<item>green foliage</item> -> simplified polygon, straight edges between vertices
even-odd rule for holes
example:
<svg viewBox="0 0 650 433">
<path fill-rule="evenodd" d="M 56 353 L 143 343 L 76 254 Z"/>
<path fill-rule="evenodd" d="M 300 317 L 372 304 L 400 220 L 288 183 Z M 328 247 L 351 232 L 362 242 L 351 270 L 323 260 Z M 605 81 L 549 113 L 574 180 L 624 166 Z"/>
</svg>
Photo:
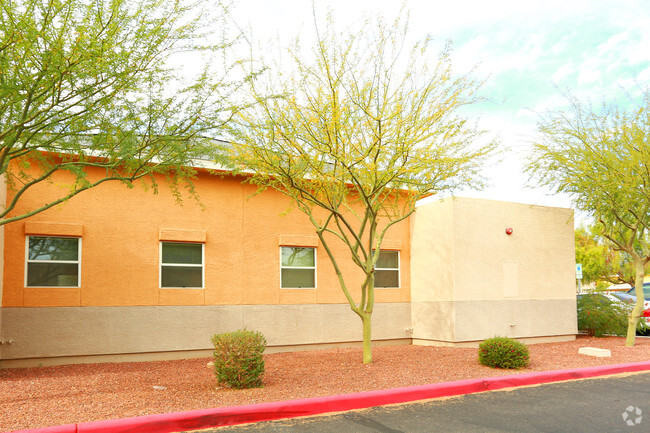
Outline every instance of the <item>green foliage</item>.
<svg viewBox="0 0 650 433">
<path fill-rule="evenodd" d="M 482 186 L 481 167 L 495 151 L 496 144 L 462 114 L 462 108 L 481 100 L 476 94 L 481 84 L 468 75 L 454 74 L 449 49 L 433 54 L 431 40 L 425 39 L 408 48 L 407 27 L 404 18 L 387 25 L 381 18 L 341 33 L 331 18 L 323 27 L 316 26 L 316 42 L 311 50 L 304 50 L 297 42 L 261 82 L 251 81 L 250 92 L 260 103 L 238 113 L 234 143 L 226 148 L 229 162 L 261 188 L 273 188 L 290 197 L 297 208 L 307 215 L 334 267 L 342 290 L 352 309 L 363 321 L 364 363 L 370 362 L 370 320 L 374 305 L 374 270 L 386 232 L 414 212 L 416 201 L 426 196 L 456 189 Z M 332 251 L 339 240 L 344 244 L 364 277 L 357 300 L 353 297 Z M 290 64 L 282 64 L 282 59 L 290 59 Z"/>
<path fill-rule="evenodd" d="M 637 220 L 645 221 L 649 218 L 648 207 L 650 200 L 650 172 L 646 169 L 650 164 L 650 148 L 647 144 L 650 137 L 650 90 L 646 90 L 639 105 L 626 111 L 614 105 L 605 105 L 599 109 L 581 103 L 574 98 L 568 98 L 572 108 L 566 112 L 546 114 L 538 123 L 539 139 L 534 145 L 532 158 L 527 167 L 528 172 L 544 184 L 558 191 L 571 195 L 578 208 L 592 214 L 598 222 L 604 224 L 603 236 L 611 235 L 612 225 L 618 221 L 620 226 L 630 225 L 630 231 Z M 617 237 L 622 238 L 627 233 L 619 233 Z"/>
<path fill-rule="evenodd" d="M 237 389 L 260 387 L 263 385 L 263 377 L 265 365 L 262 353 L 266 346 L 266 339 L 260 332 L 245 330 L 213 335 L 211 339 L 214 346 L 214 371 L 219 383 L 222 383 Z"/>
<path fill-rule="evenodd" d="M 588 227 L 581 226 L 575 229 L 575 247 L 576 263 L 581 263 L 583 268 L 583 283 L 598 282 L 608 275 L 612 274 L 611 270 L 608 266 L 616 256 L 610 248 L 602 242 L 602 238 L 597 237 L 594 233 L 594 226 Z"/>
<path fill-rule="evenodd" d="M 577 304 L 578 330 L 590 336 L 601 337 L 607 335 L 615 335 L 622 336 L 626 335 L 628 326 L 628 317 L 631 312 L 631 307 L 621 303 L 614 302 L 602 295 L 598 294 L 586 294 L 578 297 Z M 637 331 L 643 331 L 645 327 L 643 323 L 637 323 Z"/>
<path fill-rule="evenodd" d="M 234 108 L 226 99 L 237 85 L 224 79 L 231 66 L 211 64 L 207 61 L 191 70 L 172 64 L 179 53 L 194 54 L 193 59 L 198 59 L 202 53 L 218 59 L 217 53 L 225 53 L 230 43 L 222 42 L 216 44 L 208 39 L 209 27 L 218 28 L 215 22 L 226 16 L 226 9 L 217 1 L 199 0 L 195 2 L 156 0 L 19 0 L 0 2 L 0 175 L 5 175 L 11 199 L 5 208 L 0 208 L 0 225 L 28 217 L 66 200 L 80 192 L 109 180 L 123 181 L 129 187 L 137 178 L 155 182 L 154 173 L 166 174 L 170 180 L 190 179 L 194 172 L 186 166 L 208 148 L 208 140 L 202 138 L 220 130 L 223 120 L 230 117 Z M 17 206 L 21 197 L 35 184 L 57 182 L 59 194 L 32 208 Z M 88 167 L 99 168 L 97 177 L 87 174 Z M 63 175 L 53 180 L 57 172 Z"/>
<path fill-rule="evenodd" d="M 610 244 L 612 249 L 622 252 L 631 265 L 638 293 L 637 302 L 627 330 L 626 346 L 634 345 L 637 318 L 643 311 L 642 285 L 646 266 L 650 259 L 650 148 L 650 90 L 645 88 L 638 105 L 625 109 L 614 105 L 604 105 L 597 109 L 588 104 L 582 104 L 577 99 L 569 97 L 571 109 L 561 113 L 549 113 L 543 116 L 538 124 L 539 140 L 534 144 L 532 157 L 526 168 L 538 184 L 550 187 L 556 192 L 570 195 L 578 209 L 589 213 L 600 226 L 602 235 Z"/>
<path fill-rule="evenodd" d="M 478 355 L 479 362 L 483 365 L 494 368 L 515 369 L 526 367 L 529 362 L 529 352 L 527 346 L 513 339 L 502 337 L 493 337 L 482 342 L 479 346 Z"/>
<path fill-rule="evenodd" d="M 581 226 L 575 229 L 575 245 L 576 263 L 583 264 L 583 279 L 584 283 L 597 282 L 597 290 L 602 290 L 613 284 L 624 284 L 635 285 L 635 268 L 628 255 L 613 248 L 612 244 L 603 235 L 603 227 L 601 223 L 589 226 Z"/>
</svg>

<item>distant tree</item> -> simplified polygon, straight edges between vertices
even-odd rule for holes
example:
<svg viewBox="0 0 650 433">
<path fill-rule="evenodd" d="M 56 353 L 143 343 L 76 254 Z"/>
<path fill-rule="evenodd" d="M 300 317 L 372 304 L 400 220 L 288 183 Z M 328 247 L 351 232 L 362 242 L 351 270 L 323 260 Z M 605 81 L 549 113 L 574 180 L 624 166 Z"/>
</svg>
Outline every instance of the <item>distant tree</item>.
<svg viewBox="0 0 650 433">
<path fill-rule="evenodd" d="M 363 363 L 371 363 L 371 321 L 374 305 L 375 270 L 387 231 L 412 213 L 418 199 L 462 186 L 481 184 L 478 171 L 496 146 L 487 140 L 477 141 L 483 134 L 458 113 L 461 108 L 478 100 L 475 93 L 480 85 L 467 76 L 453 76 L 448 49 L 431 61 L 429 40 L 414 45 L 409 53 L 404 52 L 406 26 L 398 21 L 394 26 L 365 24 L 352 34 L 338 34 L 331 18 L 323 32 L 316 26 L 316 42 L 311 55 L 301 50 L 297 42 L 289 52 L 291 64 L 282 69 L 269 67 L 268 87 L 251 81 L 251 93 L 260 104 L 239 114 L 235 143 L 228 149 L 230 161 L 261 188 L 273 188 L 290 197 L 297 208 L 308 216 L 334 268 L 342 290 L 352 309 L 361 319 L 363 328 Z M 337 241 L 343 242 L 351 254 L 351 259 L 364 275 L 359 297 L 353 296 L 331 247 Z M 264 95 L 280 95 L 265 100 Z"/>
<path fill-rule="evenodd" d="M 643 308 L 643 283 L 646 265 L 650 260 L 650 239 L 648 235 L 650 224 L 650 91 L 646 91 L 639 106 L 625 110 L 613 105 L 605 105 L 599 112 L 570 97 L 571 111 L 567 113 L 551 113 L 541 119 L 539 125 L 540 141 L 535 144 L 532 158 L 527 169 L 543 184 L 570 195 L 578 208 L 591 214 L 602 228 L 602 235 L 610 242 L 613 249 L 628 256 L 634 268 L 635 291 L 637 302 L 629 317 L 626 345 L 634 346 L 636 325 Z"/>
<path fill-rule="evenodd" d="M 628 284 L 633 287 L 635 286 L 635 270 L 633 264 L 628 256 L 620 251 L 613 249 L 612 245 L 602 234 L 602 224 L 595 224 L 588 226 L 581 226 L 575 229 L 575 245 L 576 263 L 583 264 L 583 282 L 588 283 L 597 283 L 597 287 L 601 287 L 606 284 Z"/>
<path fill-rule="evenodd" d="M 32 216 L 103 182 L 115 180 L 131 185 L 133 181 L 157 173 L 168 175 L 170 181 L 191 176 L 190 160 L 206 150 L 204 136 L 216 132 L 232 114 L 233 106 L 228 100 L 237 83 L 227 81 L 228 67 L 197 63 L 198 70 L 181 80 L 178 71 L 183 53 L 186 61 L 227 52 L 230 42 L 211 43 L 208 28 L 226 16 L 227 10 L 217 1 L 197 1 L 187 5 L 185 1 L 146 0 L 6 0 L 0 2 L 0 183 L 6 182 L 10 197 L 7 203 L 0 203 L 0 225 Z M 52 181 L 53 175 L 64 172 L 71 175 L 71 181 L 60 193 L 31 209 L 13 212 L 21 199 L 29 189 L 38 184 Z M 88 178 L 86 168 L 103 169 L 100 178 Z"/>
</svg>

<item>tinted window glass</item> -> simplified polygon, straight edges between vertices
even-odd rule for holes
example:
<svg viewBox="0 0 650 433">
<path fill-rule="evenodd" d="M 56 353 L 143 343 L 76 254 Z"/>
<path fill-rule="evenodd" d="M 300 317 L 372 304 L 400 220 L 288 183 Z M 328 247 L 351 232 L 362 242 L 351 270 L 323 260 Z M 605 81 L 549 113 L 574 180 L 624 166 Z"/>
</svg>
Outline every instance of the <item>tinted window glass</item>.
<svg viewBox="0 0 650 433">
<path fill-rule="evenodd" d="M 202 264 L 202 244 L 180 243 L 163 243 L 162 248 L 162 261 L 166 264 L 170 263 L 177 264 L 195 264 L 199 265 Z"/>
<path fill-rule="evenodd" d="M 314 248 L 282 247 L 282 265 L 285 266 L 308 267 L 314 267 Z"/>
<path fill-rule="evenodd" d="M 41 237 L 29 236 L 29 260 L 73 261 L 78 261 L 78 246 L 79 238 L 73 238 Z"/>
</svg>

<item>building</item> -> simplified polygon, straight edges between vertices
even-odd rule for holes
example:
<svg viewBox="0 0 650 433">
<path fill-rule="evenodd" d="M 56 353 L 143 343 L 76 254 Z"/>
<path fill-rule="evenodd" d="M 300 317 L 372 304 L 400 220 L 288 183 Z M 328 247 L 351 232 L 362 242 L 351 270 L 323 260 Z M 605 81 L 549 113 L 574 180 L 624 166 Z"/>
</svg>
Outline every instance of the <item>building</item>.
<svg viewBox="0 0 650 433">
<path fill-rule="evenodd" d="M 5 367 L 120 360 L 167 359 L 211 355 L 210 335 L 246 327 L 265 333 L 270 351 L 311 349 L 360 344 L 362 327 L 359 318 L 351 312 L 330 263 L 305 215 L 296 210 L 286 213 L 290 201 L 275 190 L 253 195 L 256 188 L 233 176 L 216 176 L 207 170 L 200 172 L 195 183 L 200 202 L 189 197 L 179 206 L 173 194 L 163 186 L 157 195 L 140 187 L 129 189 L 114 181 L 82 193 L 63 204 L 29 218 L 0 227 L 0 364 Z M 477 345 L 481 340 L 497 335 L 517 338 L 529 343 L 575 339 L 576 332 L 573 218 L 572 210 L 484 200 L 450 197 L 421 205 L 415 214 L 392 229 L 383 245 L 389 263 L 383 270 L 387 287 L 377 287 L 372 340 L 379 344 Z M 21 200 L 17 214 L 50 193 L 66 180 L 56 177 L 53 182 L 32 188 Z M 348 259 L 342 271 L 359 287 L 362 275 Z M 0 204 L 12 195 L 0 181 Z M 349 256 L 342 245 L 334 254 Z"/>
</svg>

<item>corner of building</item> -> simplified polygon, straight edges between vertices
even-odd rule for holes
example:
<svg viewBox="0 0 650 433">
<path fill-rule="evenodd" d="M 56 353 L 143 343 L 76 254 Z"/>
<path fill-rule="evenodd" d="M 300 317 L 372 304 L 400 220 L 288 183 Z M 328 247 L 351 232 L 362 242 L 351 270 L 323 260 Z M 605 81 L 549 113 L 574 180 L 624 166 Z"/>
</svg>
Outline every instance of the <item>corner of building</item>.
<svg viewBox="0 0 650 433">
<path fill-rule="evenodd" d="M 420 344 L 474 344 L 495 335 L 531 341 L 540 341 L 574 339 L 577 332 L 575 305 L 573 211 L 569 209 L 522 204 L 490 200 L 452 197 L 419 207 L 413 222 L 412 263 L 413 317 L 414 341 Z"/>
</svg>

